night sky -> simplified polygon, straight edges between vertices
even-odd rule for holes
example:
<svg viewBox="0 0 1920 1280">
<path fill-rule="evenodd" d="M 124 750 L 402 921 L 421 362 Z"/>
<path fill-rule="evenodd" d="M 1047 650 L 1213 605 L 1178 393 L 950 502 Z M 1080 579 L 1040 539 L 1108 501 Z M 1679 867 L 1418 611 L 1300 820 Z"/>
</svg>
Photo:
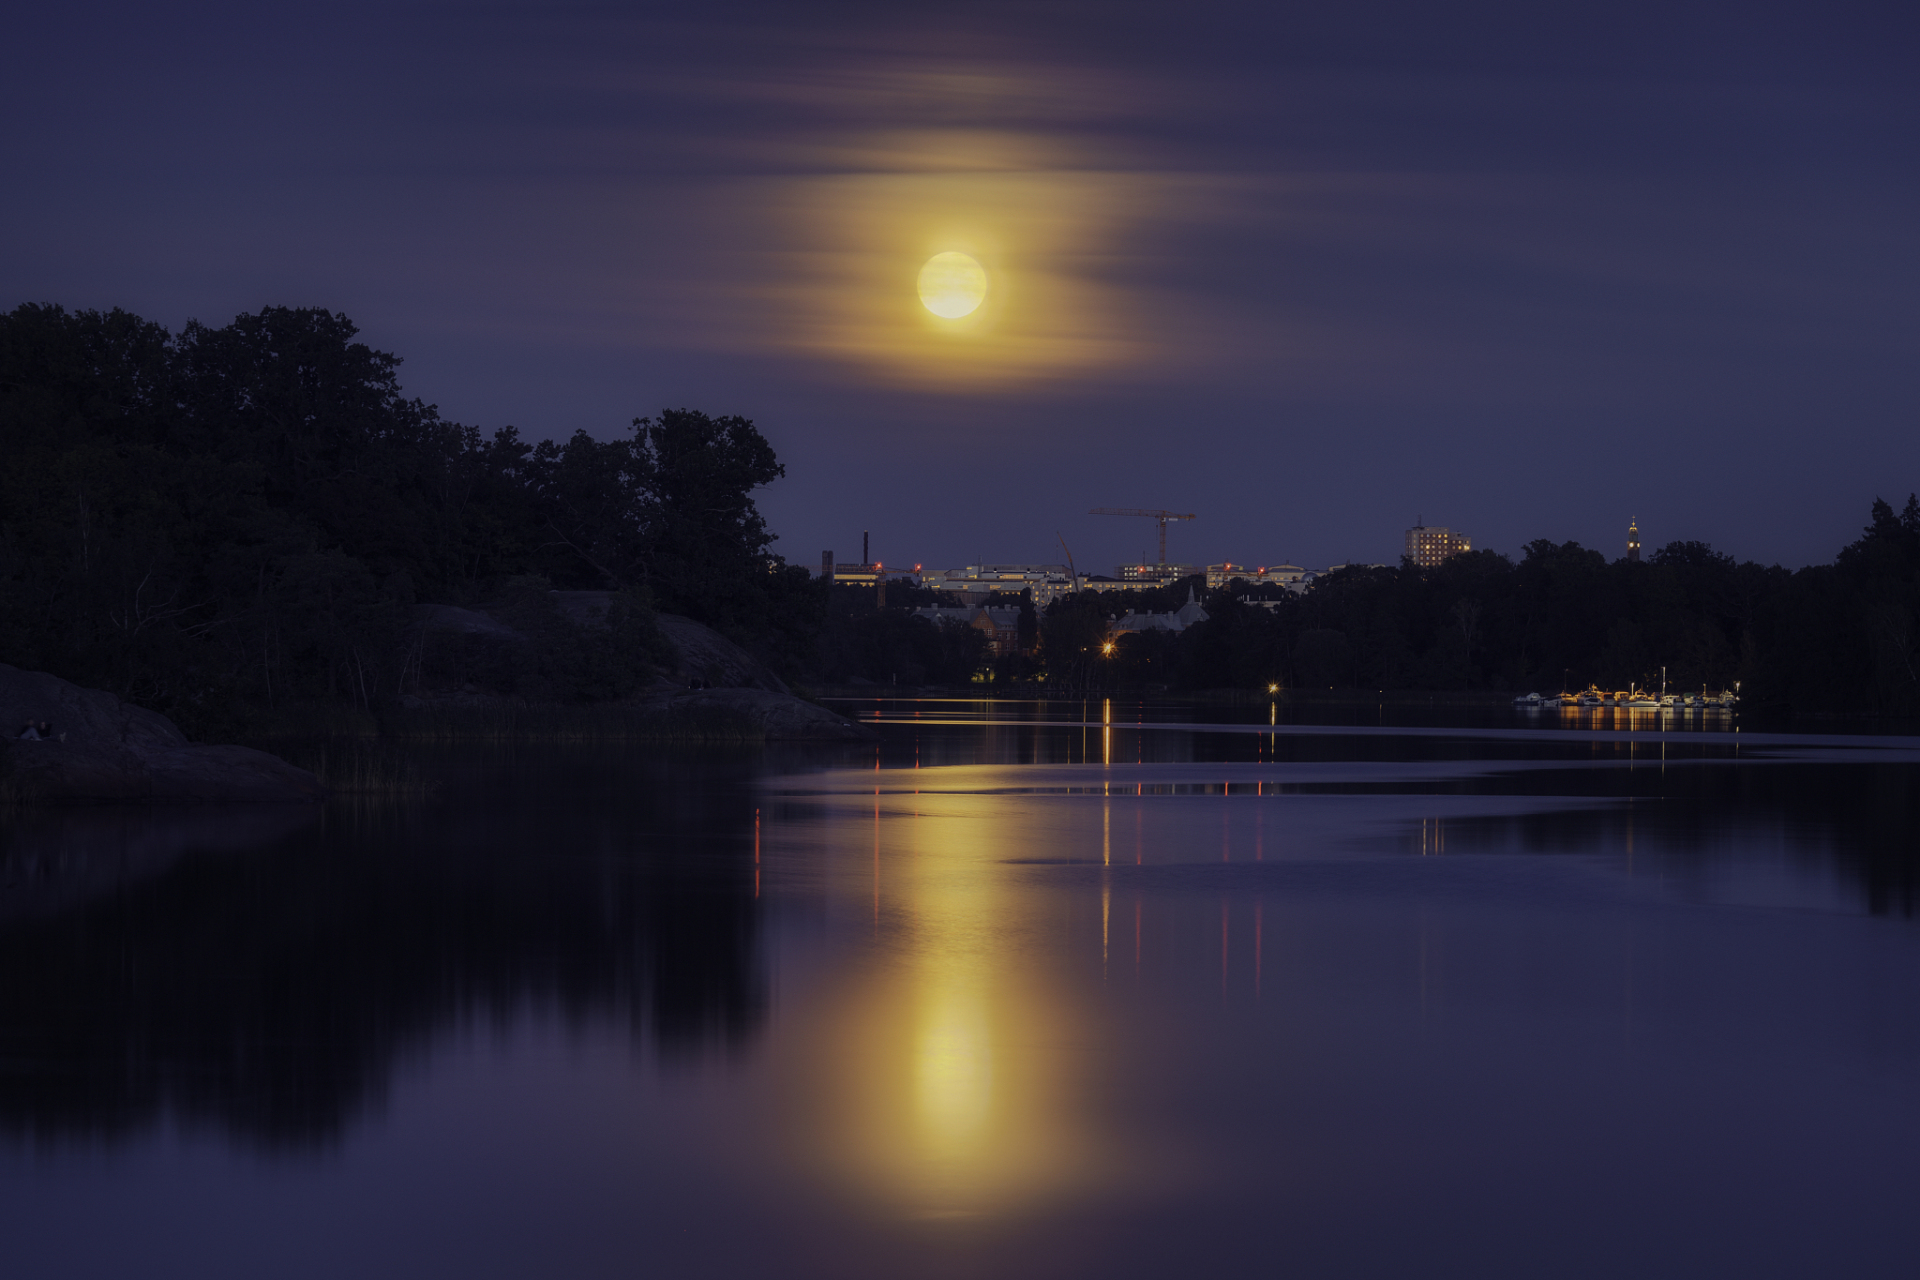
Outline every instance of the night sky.
<svg viewBox="0 0 1920 1280">
<path fill-rule="evenodd" d="M 1192 562 L 1393 562 L 1416 515 L 1513 555 L 1531 538 L 1574 539 L 1618 556 L 1634 516 L 1648 546 L 1700 538 L 1745 560 L 1823 562 L 1860 531 L 1870 500 L 1920 490 L 1920 40 L 1903 5 L 1124 5 L 1051 6 L 12 5 L 0 57 L 6 199 L 0 203 L 0 302 L 126 308 L 174 327 L 283 303 L 347 312 L 371 344 L 403 355 L 405 387 L 456 420 L 539 435 L 618 434 L 633 416 L 684 406 L 755 418 L 789 468 L 761 501 L 789 559 L 856 558 L 863 528 L 887 564 L 1059 560 L 1063 534 L 1083 572 L 1151 551 L 1152 523 L 1087 516 L 1090 506 L 1170 507 L 1202 516 L 1171 533 L 1172 557 Z M 948 248 L 977 255 L 993 282 L 978 324 L 939 331 L 913 294 L 919 263 Z"/>
</svg>

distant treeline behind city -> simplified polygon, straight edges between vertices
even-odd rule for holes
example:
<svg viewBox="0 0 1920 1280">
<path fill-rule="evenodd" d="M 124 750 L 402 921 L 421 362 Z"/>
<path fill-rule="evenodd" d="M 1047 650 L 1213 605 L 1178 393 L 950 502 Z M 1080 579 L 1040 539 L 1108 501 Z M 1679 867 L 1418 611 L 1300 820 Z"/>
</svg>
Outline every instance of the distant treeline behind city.
<svg viewBox="0 0 1920 1280">
<path fill-rule="evenodd" d="M 1487 550 L 1455 556 L 1437 567 L 1345 568 L 1299 594 L 1237 582 L 1211 593 L 1197 580 L 1135 594 L 1069 597 L 1037 612 L 1023 600 L 1020 652 L 989 658 L 981 632 L 911 616 L 933 593 L 894 583 L 882 610 L 871 588 L 831 587 L 782 560 L 751 496 L 784 469 L 751 421 L 678 409 L 639 419 L 615 440 L 528 441 L 511 427 L 484 435 L 401 393 L 397 358 L 362 345 L 344 315 L 274 307 L 219 328 L 190 324 L 177 334 L 130 315 L 22 305 L 0 322 L 0 661 L 111 690 L 167 713 L 201 736 L 243 734 L 287 707 L 347 704 L 374 711 L 422 681 L 421 603 L 483 607 L 542 640 L 537 664 L 497 692 L 564 703 L 615 700 L 660 679 L 659 612 L 683 614 L 722 632 L 797 685 L 1037 683 L 1053 689 L 1551 691 L 1657 685 L 1663 666 L 1671 690 L 1740 687 L 1749 713 L 1920 715 L 1920 502 L 1873 501 L 1864 533 L 1831 563 L 1794 571 L 1735 560 L 1699 542 L 1672 543 L 1633 563 L 1569 543 L 1531 542 L 1516 561 Z M 1211 617 L 1181 632 L 1133 631 L 1106 645 L 1115 614 L 1172 609 L 1196 590 Z M 556 589 L 612 592 L 608 627 L 580 628 L 553 603 Z"/>
</svg>

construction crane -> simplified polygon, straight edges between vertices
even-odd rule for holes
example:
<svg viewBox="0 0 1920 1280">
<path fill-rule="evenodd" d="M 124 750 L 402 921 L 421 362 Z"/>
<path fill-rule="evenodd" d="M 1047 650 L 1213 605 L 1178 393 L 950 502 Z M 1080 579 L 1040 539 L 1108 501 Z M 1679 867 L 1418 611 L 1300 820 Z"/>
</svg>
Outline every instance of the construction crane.
<svg viewBox="0 0 1920 1280">
<path fill-rule="evenodd" d="M 1090 510 L 1090 514 L 1151 518 L 1159 523 L 1159 564 L 1167 564 L 1166 545 L 1167 524 L 1171 521 L 1189 521 L 1198 517 L 1192 513 L 1176 513 L 1163 510 L 1098 508 Z"/>
</svg>

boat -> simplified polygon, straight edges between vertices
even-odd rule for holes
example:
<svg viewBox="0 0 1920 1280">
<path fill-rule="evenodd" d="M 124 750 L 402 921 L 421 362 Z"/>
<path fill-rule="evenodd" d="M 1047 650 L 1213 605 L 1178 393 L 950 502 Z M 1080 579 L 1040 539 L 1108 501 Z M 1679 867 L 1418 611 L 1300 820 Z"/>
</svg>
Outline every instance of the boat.
<svg viewBox="0 0 1920 1280">
<path fill-rule="evenodd" d="M 1514 705 L 1530 708 L 1537 708 L 1549 701 L 1536 692 L 1531 692 L 1527 694 L 1515 697 L 1512 701 Z"/>
<path fill-rule="evenodd" d="M 1658 709 L 1661 705 L 1659 698 L 1655 695 L 1642 692 L 1635 692 L 1620 696 L 1622 700 L 1621 704 L 1632 709 Z"/>
</svg>

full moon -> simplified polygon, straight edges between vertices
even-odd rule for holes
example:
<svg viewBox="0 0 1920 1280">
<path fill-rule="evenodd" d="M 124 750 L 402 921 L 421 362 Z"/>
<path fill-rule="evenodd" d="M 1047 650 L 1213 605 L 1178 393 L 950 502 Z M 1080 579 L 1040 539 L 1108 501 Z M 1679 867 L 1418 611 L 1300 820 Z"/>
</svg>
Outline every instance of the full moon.
<svg viewBox="0 0 1920 1280">
<path fill-rule="evenodd" d="M 923 305 L 936 316 L 948 319 L 958 319 L 969 315 L 979 307 L 984 299 L 988 284 L 986 271 L 976 259 L 964 253 L 950 251 L 936 254 L 923 265 L 918 276 L 918 292 Z"/>
</svg>

